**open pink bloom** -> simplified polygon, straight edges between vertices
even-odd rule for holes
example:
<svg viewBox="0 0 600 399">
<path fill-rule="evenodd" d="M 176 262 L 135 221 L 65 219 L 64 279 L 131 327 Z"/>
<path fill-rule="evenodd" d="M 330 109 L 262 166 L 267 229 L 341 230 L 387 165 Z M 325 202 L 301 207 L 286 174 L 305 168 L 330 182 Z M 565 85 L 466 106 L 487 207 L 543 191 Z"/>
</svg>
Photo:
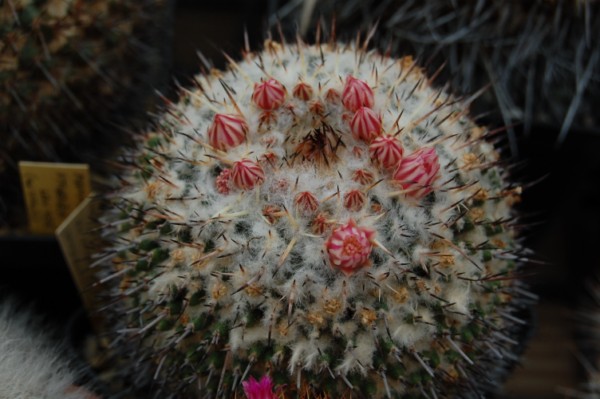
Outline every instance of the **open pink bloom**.
<svg viewBox="0 0 600 399">
<path fill-rule="evenodd" d="M 240 161 L 235 162 L 231 170 L 230 178 L 234 186 L 241 189 L 251 189 L 263 182 L 265 178 L 264 172 L 260 165 L 249 159 L 243 159 Z"/>
<path fill-rule="evenodd" d="M 280 107 L 284 103 L 286 91 L 283 85 L 278 81 L 272 78 L 265 81 L 255 84 L 252 97 L 252 101 L 260 108 L 265 111 L 274 110 Z"/>
<path fill-rule="evenodd" d="M 332 267 L 339 269 L 345 274 L 349 275 L 361 269 L 370 265 L 369 256 L 372 250 L 372 241 L 376 232 L 367 228 L 358 226 L 352 218 L 348 223 L 339 227 L 334 230 L 329 238 L 326 242 L 326 250 Z"/>
<path fill-rule="evenodd" d="M 375 138 L 369 146 L 369 151 L 371 159 L 375 161 L 379 165 L 385 169 L 397 168 L 403 156 L 403 148 L 400 142 L 395 137 L 388 135 L 383 135 Z"/>
<path fill-rule="evenodd" d="M 381 122 L 379 116 L 372 110 L 366 107 L 360 107 L 355 113 L 350 123 L 350 127 L 353 137 L 359 140 L 369 143 L 375 138 L 380 135 L 382 128 Z"/>
<path fill-rule="evenodd" d="M 407 190 L 406 194 L 418 199 L 422 198 L 433 190 L 432 185 L 439 176 L 440 165 L 437 154 L 434 148 L 425 148 L 416 151 L 403 159 L 394 173 L 393 178 L 401 185 L 404 190 Z"/>
<path fill-rule="evenodd" d="M 243 118 L 234 115 L 216 114 L 213 122 L 208 131 L 209 144 L 213 147 L 222 150 L 226 150 L 229 148 L 235 147 L 244 142 L 248 131 L 248 126 Z"/>
<path fill-rule="evenodd" d="M 259 382 L 254 377 L 250 377 L 247 381 L 243 381 L 242 384 L 246 398 L 247 399 L 277 399 L 276 395 L 273 392 L 273 383 L 269 375 L 264 375 Z"/>
<path fill-rule="evenodd" d="M 352 112 L 356 111 L 361 107 L 371 108 L 374 103 L 374 96 L 373 91 L 366 82 L 355 78 L 351 75 L 349 75 L 346 80 L 342 95 L 342 102 L 345 108 Z"/>
</svg>

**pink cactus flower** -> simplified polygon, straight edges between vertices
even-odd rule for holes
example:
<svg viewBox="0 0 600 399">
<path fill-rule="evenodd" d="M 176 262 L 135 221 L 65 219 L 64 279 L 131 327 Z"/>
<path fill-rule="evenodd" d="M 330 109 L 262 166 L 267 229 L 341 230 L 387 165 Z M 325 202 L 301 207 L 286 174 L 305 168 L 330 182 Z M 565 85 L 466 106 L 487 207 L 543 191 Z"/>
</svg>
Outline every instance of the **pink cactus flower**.
<svg viewBox="0 0 600 399">
<path fill-rule="evenodd" d="M 209 144 L 213 147 L 222 150 L 235 147 L 239 145 L 245 141 L 248 130 L 248 126 L 243 118 L 234 115 L 216 114 L 213 122 L 208 131 Z"/>
<path fill-rule="evenodd" d="M 348 223 L 339 227 L 334 230 L 329 238 L 326 242 L 326 250 L 329 257 L 330 264 L 335 268 L 341 270 L 345 275 L 350 275 L 359 270 L 370 265 L 369 256 L 372 250 L 372 241 L 376 232 L 370 229 L 358 226 L 352 218 Z"/>
<path fill-rule="evenodd" d="M 408 156 L 404 158 L 394 173 L 393 178 L 401 185 L 404 190 L 407 190 L 406 195 L 419 199 L 422 198 L 433 190 L 432 185 L 439 176 L 440 164 L 435 148 L 425 148 L 416 151 Z"/>
<path fill-rule="evenodd" d="M 234 186 L 241 189 L 251 189 L 263 182 L 265 178 L 264 172 L 261 166 L 255 162 L 249 159 L 243 159 L 234 163 L 231 173 L 231 180 Z"/>
<path fill-rule="evenodd" d="M 374 96 L 373 91 L 366 82 L 355 78 L 351 75 L 349 75 L 346 80 L 342 96 L 342 103 L 346 109 L 352 112 L 356 112 L 361 107 L 371 108 L 374 103 Z"/>
<path fill-rule="evenodd" d="M 274 110 L 280 107 L 284 103 L 286 91 L 284 86 L 278 81 L 272 78 L 265 81 L 255 84 L 252 97 L 252 101 L 261 109 L 267 111 Z"/>
<path fill-rule="evenodd" d="M 372 160 L 385 169 L 392 169 L 397 168 L 401 161 L 404 151 L 402 145 L 395 137 L 387 135 L 377 137 L 370 143 L 369 150 L 370 156 Z"/>
<path fill-rule="evenodd" d="M 378 136 L 381 134 L 382 126 L 379 116 L 372 110 L 366 107 L 360 107 L 355 113 L 350 123 L 350 128 L 354 138 L 369 143 Z"/>
<path fill-rule="evenodd" d="M 247 380 L 242 382 L 243 389 L 247 399 L 277 399 L 276 393 L 273 393 L 273 387 L 274 385 L 272 380 L 269 375 L 264 375 L 259 382 L 253 377 L 251 377 Z"/>
</svg>

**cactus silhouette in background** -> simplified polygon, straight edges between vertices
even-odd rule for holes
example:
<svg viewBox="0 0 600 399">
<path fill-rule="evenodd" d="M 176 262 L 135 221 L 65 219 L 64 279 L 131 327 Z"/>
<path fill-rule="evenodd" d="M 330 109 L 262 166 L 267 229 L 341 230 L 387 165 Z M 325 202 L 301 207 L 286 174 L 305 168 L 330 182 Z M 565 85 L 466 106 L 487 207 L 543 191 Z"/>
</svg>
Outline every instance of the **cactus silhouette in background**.
<svg viewBox="0 0 600 399">
<path fill-rule="evenodd" d="M 76 0 L 5 0 L 0 3 L 0 141 L 0 183 L 2 190 L 0 197 L 14 213 L 20 188 L 17 179 L 17 165 L 19 160 L 40 161 L 70 161 L 91 162 L 94 170 L 99 169 L 98 160 L 111 151 L 127 137 L 126 129 L 147 119 L 145 115 L 153 101 L 154 91 L 165 84 L 166 78 L 170 14 L 170 3 L 166 0 L 121 1 L 103 0 L 86 1 Z M 20 221 L 8 220 L 13 225 Z"/>
<path fill-rule="evenodd" d="M 377 25 L 375 39 L 395 53 L 414 53 L 433 65 L 433 70 L 444 63 L 448 79 L 454 88 L 464 94 L 491 86 L 476 104 L 481 112 L 496 110 L 490 117 L 507 125 L 521 122 L 526 133 L 534 126 L 551 126 L 558 131 L 557 144 L 562 144 L 572 128 L 597 130 L 600 121 L 595 112 L 595 105 L 600 98 L 600 3 L 592 0 L 578 1 L 567 0 L 551 1 L 538 0 L 516 1 L 489 0 L 477 1 L 414 1 L 334 1 L 291 0 L 286 2 L 271 4 L 271 23 L 281 20 L 288 26 L 297 26 L 303 33 L 320 21 L 335 20 L 337 34 L 346 38 L 354 37 L 358 28 L 365 28 Z M 509 130 L 513 155 L 518 152 L 517 137 Z"/>
<path fill-rule="evenodd" d="M 43 318 L 27 307 L 19 304 L 13 299 L 1 298 L 0 303 L 0 398 L 54 398 L 77 399 L 98 399 L 87 389 L 80 386 L 84 374 L 74 360 L 76 356 L 66 353 L 67 346 L 61 347 L 52 339 L 47 324 L 43 323 Z"/>
<path fill-rule="evenodd" d="M 138 146 L 121 160 L 128 171 L 120 176 L 118 189 L 108 195 L 102 230 L 109 245 L 94 264 L 113 301 L 107 308 L 108 329 L 115 335 L 111 347 L 122 363 L 118 368 L 132 380 L 132 390 L 148 388 L 160 398 L 168 395 L 203 398 L 258 397 L 346 398 L 471 397 L 491 391 L 518 358 L 525 321 L 520 318 L 531 298 L 518 275 L 525 250 L 519 243 L 513 205 L 520 200 L 521 186 L 508 182 L 506 163 L 494 146 L 502 131 L 479 126 L 469 115 L 470 100 L 457 98 L 435 84 L 411 56 L 397 59 L 367 48 L 369 43 L 343 44 L 332 41 L 313 45 L 267 41 L 262 52 L 245 51 L 241 62 L 230 61 L 227 71 L 212 70 L 195 78 L 193 87 L 182 89 L 179 101 L 169 105 L 155 127 L 140 135 Z"/>
</svg>

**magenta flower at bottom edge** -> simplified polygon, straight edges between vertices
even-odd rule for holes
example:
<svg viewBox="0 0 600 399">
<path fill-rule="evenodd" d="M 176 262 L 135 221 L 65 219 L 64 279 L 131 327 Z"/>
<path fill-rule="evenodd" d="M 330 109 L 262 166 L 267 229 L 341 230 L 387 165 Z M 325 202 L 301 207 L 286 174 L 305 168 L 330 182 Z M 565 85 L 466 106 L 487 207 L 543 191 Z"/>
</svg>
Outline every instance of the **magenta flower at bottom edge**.
<svg viewBox="0 0 600 399">
<path fill-rule="evenodd" d="M 276 395 L 273 392 L 273 382 L 269 375 L 264 375 L 259 382 L 253 377 L 251 377 L 246 381 L 241 382 L 247 399 L 277 399 Z"/>
</svg>

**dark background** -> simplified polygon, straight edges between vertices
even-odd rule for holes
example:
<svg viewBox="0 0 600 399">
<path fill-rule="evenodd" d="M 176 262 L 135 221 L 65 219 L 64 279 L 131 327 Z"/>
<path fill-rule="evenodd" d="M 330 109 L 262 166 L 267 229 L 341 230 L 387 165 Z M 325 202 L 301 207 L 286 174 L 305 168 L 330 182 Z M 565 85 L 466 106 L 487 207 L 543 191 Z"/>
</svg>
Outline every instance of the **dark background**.
<svg viewBox="0 0 600 399">
<path fill-rule="evenodd" d="M 580 334 L 576 327 L 581 318 L 579 312 L 587 298 L 586 291 L 600 270 L 600 137 L 599 131 L 572 131 L 561 146 L 555 146 L 558 126 L 535 126 L 527 137 L 516 126 L 519 139 L 519 156 L 515 158 L 514 179 L 526 184 L 536 182 L 525 191 L 520 208 L 523 216 L 525 244 L 534 251 L 535 262 L 528 263 L 526 278 L 541 299 L 535 310 L 531 339 L 520 364 L 506 383 L 506 398 L 562 398 L 561 388 L 576 388 L 585 378 L 577 355 L 581 349 L 577 344 Z M 78 343 L 90 332 L 78 294 L 57 243 L 52 237 L 36 237 L 8 232 L 0 235 L 1 268 L 0 295 L 12 294 L 33 303 L 40 313 L 46 315 L 61 333 Z M 213 62 L 215 67 L 224 67 L 223 51 L 235 58 L 243 48 L 245 30 L 254 49 L 259 48 L 265 36 L 266 17 L 269 6 L 266 2 L 234 1 L 205 2 L 179 0 L 176 7 L 171 73 L 173 80 L 185 85 L 200 67 L 197 51 Z M 174 92 L 164 93 L 174 97 Z"/>
</svg>

